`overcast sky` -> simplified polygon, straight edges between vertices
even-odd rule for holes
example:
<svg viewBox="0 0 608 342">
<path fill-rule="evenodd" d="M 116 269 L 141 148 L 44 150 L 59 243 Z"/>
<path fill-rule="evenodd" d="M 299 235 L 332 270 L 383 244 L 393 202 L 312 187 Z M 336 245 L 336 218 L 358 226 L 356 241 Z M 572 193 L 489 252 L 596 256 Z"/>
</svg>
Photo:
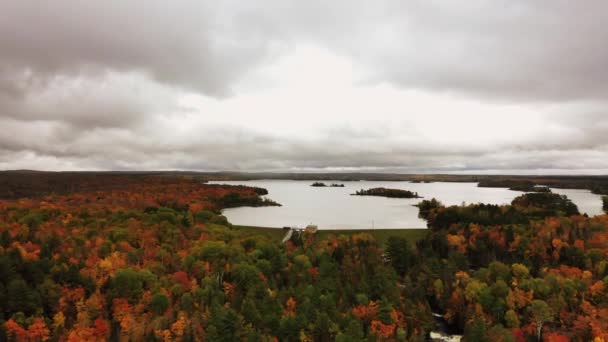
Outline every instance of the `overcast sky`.
<svg viewBox="0 0 608 342">
<path fill-rule="evenodd" d="M 608 1 L 575 1 L 421 1 L 192 1 L 139 0 L 81 1 L 2 0 L 0 6 L 0 169 L 83 170 L 136 170 L 347 171 L 415 172 L 608 174 Z"/>
</svg>

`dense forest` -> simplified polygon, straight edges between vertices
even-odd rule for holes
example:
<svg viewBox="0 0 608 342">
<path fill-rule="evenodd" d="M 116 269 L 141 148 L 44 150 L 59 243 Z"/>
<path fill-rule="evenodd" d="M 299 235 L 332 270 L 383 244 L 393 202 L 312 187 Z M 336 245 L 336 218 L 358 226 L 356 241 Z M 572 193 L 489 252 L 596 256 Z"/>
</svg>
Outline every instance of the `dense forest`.
<svg viewBox="0 0 608 342">
<path fill-rule="evenodd" d="M 370 234 L 333 235 L 321 240 L 313 233 L 302 234 L 283 244 L 263 234 L 255 234 L 231 225 L 219 212 L 223 208 L 238 205 L 266 205 L 260 196 L 265 189 L 204 184 L 189 177 L 141 176 L 100 177 L 68 185 L 57 182 L 62 191 L 53 191 L 46 185 L 40 195 L 26 186 L 22 187 L 29 197 L 15 198 L 14 194 L 0 201 L 0 340 L 33 341 L 101 341 L 105 340 L 192 341 L 424 341 L 435 327 L 433 312 L 439 314 L 454 331 L 462 333 L 467 341 L 608 341 L 608 216 L 586 217 L 567 198 L 551 193 L 524 194 L 505 206 L 479 204 L 446 207 L 433 198 L 419 203 L 420 215 L 429 222 L 428 236 L 414 244 L 401 237 L 390 237 L 385 245 L 379 245 Z"/>
</svg>

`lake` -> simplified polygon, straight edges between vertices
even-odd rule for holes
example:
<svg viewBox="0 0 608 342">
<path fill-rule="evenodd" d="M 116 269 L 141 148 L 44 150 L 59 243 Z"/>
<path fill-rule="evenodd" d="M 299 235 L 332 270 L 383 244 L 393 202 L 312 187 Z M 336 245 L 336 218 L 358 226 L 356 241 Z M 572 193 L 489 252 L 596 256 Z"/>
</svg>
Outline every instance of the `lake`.
<svg viewBox="0 0 608 342">
<path fill-rule="evenodd" d="M 425 199 L 435 198 L 447 205 L 458 205 L 465 203 L 507 204 L 523 193 L 502 188 L 479 188 L 476 183 L 462 183 L 444 182 L 424 183 L 368 181 L 347 182 L 333 181 L 322 181 L 327 184 L 334 182 L 342 184 L 346 187 L 311 187 L 312 181 L 276 180 L 255 180 L 253 181 L 219 181 L 210 183 L 254 186 L 266 188 L 269 192 L 268 197 L 282 204 L 282 207 L 243 207 L 226 209 L 222 212 L 232 224 L 268 227 L 296 226 L 300 227 L 315 223 L 320 229 L 358 229 L 381 228 L 426 228 L 426 222 L 418 217 L 418 208 L 413 206 L 423 199 L 405 199 L 363 196 L 351 196 L 356 190 L 380 187 L 402 189 L 416 192 Z M 593 194 L 589 190 L 567 189 L 551 189 L 556 193 L 567 195 L 581 210 L 591 216 L 603 213 L 602 208 L 601 196 Z"/>
</svg>

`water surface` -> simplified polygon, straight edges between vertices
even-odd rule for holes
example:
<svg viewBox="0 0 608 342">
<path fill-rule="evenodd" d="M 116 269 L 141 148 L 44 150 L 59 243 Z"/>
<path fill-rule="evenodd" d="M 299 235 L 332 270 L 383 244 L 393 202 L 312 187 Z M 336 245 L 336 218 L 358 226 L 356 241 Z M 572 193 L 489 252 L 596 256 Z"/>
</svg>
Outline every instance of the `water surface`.
<svg viewBox="0 0 608 342">
<path fill-rule="evenodd" d="M 462 183 L 444 182 L 424 183 L 369 181 L 347 182 L 333 181 L 345 185 L 345 187 L 311 187 L 312 181 L 276 180 L 256 180 L 254 181 L 224 181 L 211 183 L 256 186 L 266 188 L 269 192 L 268 197 L 282 204 L 282 207 L 245 207 L 225 209 L 223 212 L 232 224 L 271 227 L 318 225 L 320 229 L 357 229 L 380 228 L 426 228 L 426 222 L 418 217 L 418 208 L 413 206 L 423 199 L 401 199 L 365 196 L 351 196 L 356 190 L 380 187 L 403 189 L 417 192 L 426 199 L 436 198 L 446 205 L 459 205 L 465 203 L 507 204 L 523 193 L 502 188 L 479 188 L 476 183 Z M 586 190 L 552 189 L 556 193 L 565 194 L 578 205 L 580 211 L 593 215 L 601 214 L 601 197 Z M 332 181 L 323 181 L 329 185 Z"/>
</svg>

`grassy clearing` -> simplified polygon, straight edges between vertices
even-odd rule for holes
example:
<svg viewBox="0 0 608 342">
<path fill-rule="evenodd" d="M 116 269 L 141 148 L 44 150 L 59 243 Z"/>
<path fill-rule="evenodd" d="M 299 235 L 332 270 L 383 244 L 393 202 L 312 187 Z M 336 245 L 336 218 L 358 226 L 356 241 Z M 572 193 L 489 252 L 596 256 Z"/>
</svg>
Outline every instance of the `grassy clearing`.
<svg viewBox="0 0 608 342">
<path fill-rule="evenodd" d="M 378 241 L 379 245 L 383 246 L 390 236 L 395 236 L 405 238 L 411 243 L 413 243 L 424 238 L 429 231 L 426 229 L 362 229 L 360 230 L 320 230 L 318 233 L 320 239 L 325 238 L 331 235 L 352 235 L 362 233 L 366 233 L 371 235 Z"/>
<path fill-rule="evenodd" d="M 280 228 L 259 227 L 253 226 L 234 225 L 234 227 L 243 232 L 247 235 L 265 235 L 273 240 L 278 240 L 280 241 L 283 237 L 285 235 L 286 231 Z"/>
<path fill-rule="evenodd" d="M 320 230 L 316 233 L 319 239 L 324 239 L 332 235 L 352 235 L 360 233 L 367 233 L 373 236 L 378 241 L 380 245 L 384 245 L 390 236 L 396 236 L 405 238 L 411 243 L 413 243 L 424 238 L 429 230 L 425 228 L 421 229 L 368 229 L 346 230 Z M 285 234 L 284 230 L 280 228 L 257 227 L 251 226 L 242 226 L 234 225 L 240 230 L 246 233 L 257 234 L 264 234 L 274 240 L 281 240 Z"/>
</svg>

